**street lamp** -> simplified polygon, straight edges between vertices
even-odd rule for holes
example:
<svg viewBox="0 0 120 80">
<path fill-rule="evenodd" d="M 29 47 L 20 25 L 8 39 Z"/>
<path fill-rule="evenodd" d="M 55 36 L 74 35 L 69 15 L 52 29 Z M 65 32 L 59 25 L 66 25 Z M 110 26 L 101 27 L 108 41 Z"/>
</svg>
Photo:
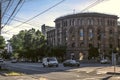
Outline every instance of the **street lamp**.
<svg viewBox="0 0 120 80">
<path fill-rule="evenodd" d="M 114 76 L 116 72 L 116 56 L 119 50 L 118 46 L 115 50 L 114 54 L 112 50 L 112 54 L 114 67 Z"/>
</svg>

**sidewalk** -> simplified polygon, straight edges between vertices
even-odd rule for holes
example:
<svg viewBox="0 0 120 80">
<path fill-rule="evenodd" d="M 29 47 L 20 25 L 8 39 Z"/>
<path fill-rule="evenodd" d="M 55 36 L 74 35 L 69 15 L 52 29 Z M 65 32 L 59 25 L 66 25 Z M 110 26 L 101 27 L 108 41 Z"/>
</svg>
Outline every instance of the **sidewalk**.
<svg viewBox="0 0 120 80">
<path fill-rule="evenodd" d="M 70 70 L 68 71 L 82 72 L 88 73 L 95 72 L 93 73 L 100 75 L 98 74 L 102 75 L 107 74 L 111 74 L 111 75 L 103 79 L 104 80 L 120 80 L 120 66 L 115 66 L 117 67 L 111 66 L 107 66 L 109 67 L 95 67 L 97 68 L 93 67 L 89 68 L 90 67 L 84 67 L 77 69 Z M 115 68 L 115 72 L 114 74 L 114 70 Z"/>
<path fill-rule="evenodd" d="M 113 74 L 120 75 L 120 67 L 116 66 L 115 67 L 113 66 L 109 66 L 111 67 L 106 67 L 99 69 L 97 69 L 97 74 Z"/>
</svg>

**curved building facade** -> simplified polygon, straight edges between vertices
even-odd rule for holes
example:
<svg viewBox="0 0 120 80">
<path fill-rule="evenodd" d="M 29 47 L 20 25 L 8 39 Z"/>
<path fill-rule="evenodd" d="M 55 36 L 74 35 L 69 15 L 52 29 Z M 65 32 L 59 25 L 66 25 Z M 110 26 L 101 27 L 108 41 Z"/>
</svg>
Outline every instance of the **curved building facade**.
<svg viewBox="0 0 120 80">
<path fill-rule="evenodd" d="M 98 48 L 99 53 L 101 53 L 98 55 L 104 55 L 108 53 L 109 53 L 110 50 L 117 47 L 118 46 L 117 35 L 118 35 L 117 30 L 118 30 L 117 21 L 118 17 L 116 15 L 112 15 L 99 13 L 80 13 L 76 14 L 73 14 L 57 18 L 55 21 L 55 43 L 53 44 L 58 45 L 66 45 L 67 47 L 67 57 L 69 58 L 73 57 L 79 59 L 82 57 L 87 59 L 89 54 L 88 51 L 91 45 L 92 46 L 96 48 Z"/>
</svg>

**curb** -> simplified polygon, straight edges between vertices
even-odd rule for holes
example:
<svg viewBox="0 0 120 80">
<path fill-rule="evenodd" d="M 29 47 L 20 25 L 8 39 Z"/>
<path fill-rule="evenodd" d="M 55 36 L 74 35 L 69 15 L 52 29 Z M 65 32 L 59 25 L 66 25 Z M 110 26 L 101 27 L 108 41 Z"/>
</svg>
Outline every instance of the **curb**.
<svg viewBox="0 0 120 80">
<path fill-rule="evenodd" d="M 117 72 L 113 73 L 115 72 L 107 72 L 106 74 L 116 75 L 120 75 L 120 73 L 115 73 Z"/>
</svg>

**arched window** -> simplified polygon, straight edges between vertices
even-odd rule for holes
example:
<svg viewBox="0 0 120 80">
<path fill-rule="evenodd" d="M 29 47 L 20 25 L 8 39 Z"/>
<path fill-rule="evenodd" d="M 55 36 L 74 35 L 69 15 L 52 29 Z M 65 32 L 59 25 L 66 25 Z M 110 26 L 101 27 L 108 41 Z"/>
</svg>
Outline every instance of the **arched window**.
<svg viewBox="0 0 120 80">
<path fill-rule="evenodd" d="M 69 20 L 69 24 L 71 27 L 72 23 L 72 22 L 73 21 Z"/>
<path fill-rule="evenodd" d="M 102 25 L 102 19 L 97 19 L 98 25 Z"/>
<path fill-rule="evenodd" d="M 109 33 L 110 37 L 113 37 L 113 30 L 109 30 Z"/>
<path fill-rule="evenodd" d="M 87 25 L 93 25 L 94 20 L 92 19 L 88 19 L 87 21 Z"/>
<path fill-rule="evenodd" d="M 75 43 L 73 42 L 71 46 L 72 47 L 74 48 L 75 47 Z"/>
<path fill-rule="evenodd" d="M 84 19 L 81 19 L 81 25 L 84 25 L 85 23 Z"/>
<path fill-rule="evenodd" d="M 82 28 L 81 30 L 80 28 L 79 32 L 80 40 L 83 40 L 84 33 Z"/>
<path fill-rule="evenodd" d="M 81 42 L 79 45 L 81 48 L 84 44 L 84 42 Z"/>
<path fill-rule="evenodd" d="M 73 34 L 72 36 L 72 40 L 75 40 L 75 36 Z"/>
<path fill-rule="evenodd" d="M 87 21 L 87 25 L 91 25 L 91 20 L 89 18 Z"/>
<path fill-rule="evenodd" d="M 100 40 L 101 40 L 101 30 L 99 28 L 97 31 L 97 36 L 98 34 L 97 39 Z"/>
<path fill-rule="evenodd" d="M 91 29 L 88 30 L 89 39 L 90 41 L 93 37 L 93 30 Z"/>
<path fill-rule="evenodd" d="M 74 32 L 74 27 L 70 27 L 69 32 L 71 34 L 75 33 Z"/>
<path fill-rule="evenodd" d="M 111 30 L 109 30 L 109 34 L 112 34 L 114 32 Z"/>
</svg>

